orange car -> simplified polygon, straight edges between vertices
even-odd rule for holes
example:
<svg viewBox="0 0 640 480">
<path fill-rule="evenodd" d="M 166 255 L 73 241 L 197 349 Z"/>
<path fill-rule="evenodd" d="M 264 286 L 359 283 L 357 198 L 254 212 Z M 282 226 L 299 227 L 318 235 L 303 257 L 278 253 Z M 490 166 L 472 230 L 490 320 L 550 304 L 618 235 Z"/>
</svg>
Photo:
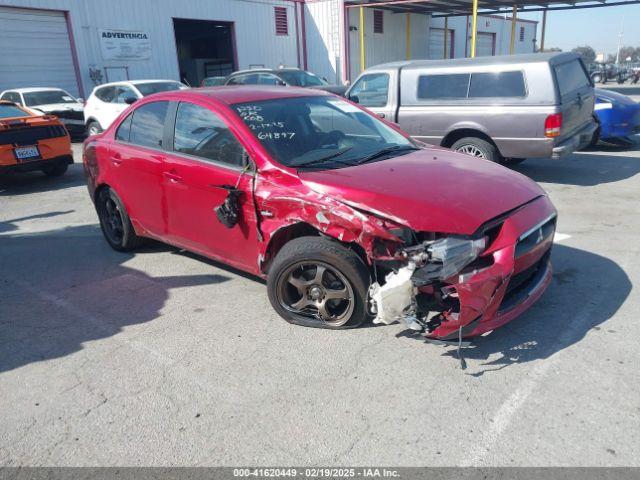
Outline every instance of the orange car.
<svg viewBox="0 0 640 480">
<path fill-rule="evenodd" d="M 58 176 L 65 173 L 69 164 L 73 163 L 69 133 L 64 126 L 55 116 L 47 115 L 38 115 L 11 102 L 0 101 L 0 173 L 32 171 L 39 170 L 49 176 Z"/>
</svg>

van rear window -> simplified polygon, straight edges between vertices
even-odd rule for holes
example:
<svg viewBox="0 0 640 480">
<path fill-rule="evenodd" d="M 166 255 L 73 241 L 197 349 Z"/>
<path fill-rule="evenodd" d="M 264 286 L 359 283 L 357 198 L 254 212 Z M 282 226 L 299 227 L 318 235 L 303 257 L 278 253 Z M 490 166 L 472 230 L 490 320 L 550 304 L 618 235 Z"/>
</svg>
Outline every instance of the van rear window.
<svg viewBox="0 0 640 480">
<path fill-rule="evenodd" d="M 418 88 L 417 97 L 420 99 L 434 100 L 439 99 L 455 99 L 466 98 L 469 85 L 469 74 L 449 74 L 445 75 L 426 75 L 418 77 Z"/>
<path fill-rule="evenodd" d="M 510 72 L 482 73 L 472 73 L 469 90 L 469 98 L 508 97 L 526 97 L 526 90 L 522 71 L 512 71 Z"/>
<path fill-rule="evenodd" d="M 559 89 L 561 97 L 567 94 L 591 85 L 590 81 L 579 59 L 577 59 L 554 66 Z"/>
</svg>

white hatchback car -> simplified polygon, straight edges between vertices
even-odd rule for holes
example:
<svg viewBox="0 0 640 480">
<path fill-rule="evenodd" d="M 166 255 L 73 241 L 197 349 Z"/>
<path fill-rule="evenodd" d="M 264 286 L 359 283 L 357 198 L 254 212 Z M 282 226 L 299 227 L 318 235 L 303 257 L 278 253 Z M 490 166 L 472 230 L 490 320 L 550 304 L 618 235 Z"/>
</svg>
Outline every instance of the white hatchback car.
<svg viewBox="0 0 640 480">
<path fill-rule="evenodd" d="M 100 133 L 111 125 L 114 120 L 131 104 L 143 97 L 156 93 L 189 88 L 180 82 L 172 80 L 136 80 L 134 81 L 123 81 L 104 84 L 95 87 L 85 104 L 84 115 L 87 135 L 95 135 Z"/>
</svg>

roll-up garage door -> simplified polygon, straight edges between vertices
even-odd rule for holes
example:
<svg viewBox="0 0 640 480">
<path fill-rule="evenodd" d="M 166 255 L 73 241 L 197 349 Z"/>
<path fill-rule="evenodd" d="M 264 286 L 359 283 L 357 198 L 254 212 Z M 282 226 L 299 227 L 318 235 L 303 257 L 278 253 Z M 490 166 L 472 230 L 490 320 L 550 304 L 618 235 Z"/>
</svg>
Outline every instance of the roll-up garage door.
<svg viewBox="0 0 640 480">
<path fill-rule="evenodd" d="M 444 29 L 440 28 L 431 27 L 429 34 L 429 42 L 428 46 L 429 54 L 429 59 L 443 59 L 444 55 Z M 454 30 L 448 29 L 447 58 L 453 58 L 453 48 Z"/>
<path fill-rule="evenodd" d="M 0 91 L 11 88 L 34 87 L 55 87 L 64 89 L 75 95 L 79 95 L 66 19 L 64 12 L 35 10 L 6 7 L 0 7 Z"/>
<path fill-rule="evenodd" d="M 476 56 L 491 56 L 495 55 L 495 33 L 478 32 L 477 37 Z"/>
</svg>

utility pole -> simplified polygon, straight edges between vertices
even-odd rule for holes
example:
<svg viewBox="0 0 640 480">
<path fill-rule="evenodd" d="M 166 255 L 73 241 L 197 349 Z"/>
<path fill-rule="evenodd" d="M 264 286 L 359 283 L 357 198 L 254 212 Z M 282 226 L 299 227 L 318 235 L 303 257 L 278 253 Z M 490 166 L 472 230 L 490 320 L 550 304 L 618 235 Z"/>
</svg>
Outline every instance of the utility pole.
<svg viewBox="0 0 640 480">
<path fill-rule="evenodd" d="M 623 20 L 621 20 L 621 25 L 619 35 L 617 50 L 616 59 L 615 63 L 616 63 L 617 66 L 619 63 L 620 52 L 622 39 L 623 35 Z"/>
</svg>

